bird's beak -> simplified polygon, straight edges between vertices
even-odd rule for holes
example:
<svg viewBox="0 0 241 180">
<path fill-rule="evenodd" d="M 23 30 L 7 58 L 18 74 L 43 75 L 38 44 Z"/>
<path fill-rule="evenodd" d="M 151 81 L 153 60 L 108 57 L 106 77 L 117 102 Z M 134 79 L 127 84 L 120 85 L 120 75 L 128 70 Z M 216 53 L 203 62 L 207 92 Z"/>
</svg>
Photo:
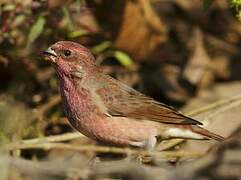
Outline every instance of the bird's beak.
<svg viewBox="0 0 241 180">
<path fill-rule="evenodd" d="M 56 53 L 50 46 L 46 51 L 43 52 L 44 56 L 48 58 L 47 59 L 54 63 L 56 63 L 57 54 Z"/>
</svg>

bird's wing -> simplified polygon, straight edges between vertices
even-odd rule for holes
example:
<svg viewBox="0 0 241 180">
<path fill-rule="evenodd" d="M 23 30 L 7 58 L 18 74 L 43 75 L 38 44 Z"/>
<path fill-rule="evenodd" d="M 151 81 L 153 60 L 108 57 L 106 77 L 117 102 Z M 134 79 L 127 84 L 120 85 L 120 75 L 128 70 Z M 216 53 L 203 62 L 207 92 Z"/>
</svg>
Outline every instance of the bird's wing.
<svg viewBox="0 0 241 180">
<path fill-rule="evenodd" d="M 133 119 L 142 120 L 149 120 L 158 122 L 162 123 L 183 124 L 197 124 L 201 125 L 202 123 L 195 120 L 184 115 L 180 113 L 174 109 L 151 98 L 145 95 L 122 83 L 110 77 L 105 75 L 104 82 L 102 82 L 102 87 L 96 90 L 96 92 L 104 104 L 106 108 L 108 115 L 115 116 L 128 117 Z"/>
</svg>

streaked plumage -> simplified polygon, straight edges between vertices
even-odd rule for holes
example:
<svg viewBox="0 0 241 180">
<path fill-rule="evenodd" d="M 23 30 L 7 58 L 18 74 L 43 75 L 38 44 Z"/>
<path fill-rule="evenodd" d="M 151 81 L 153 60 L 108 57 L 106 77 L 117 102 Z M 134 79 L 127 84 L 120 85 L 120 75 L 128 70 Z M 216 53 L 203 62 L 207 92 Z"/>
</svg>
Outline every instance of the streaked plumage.
<svg viewBox="0 0 241 180">
<path fill-rule="evenodd" d="M 153 99 L 114 79 L 107 75 L 103 74 L 100 68 L 94 64 L 95 59 L 88 49 L 76 43 L 67 41 L 60 41 L 51 46 L 45 53 L 53 63 L 60 81 L 60 90 L 64 109 L 66 115 L 73 126 L 82 133 L 91 138 L 106 143 L 125 146 L 129 145 L 148 148 L 155 146 L 157 140 L 172 138 L 210 139 L 221 140 L 224 138 L 198 126 L 203 124 L 180 113 L 174 109 Z"/>
</svg>

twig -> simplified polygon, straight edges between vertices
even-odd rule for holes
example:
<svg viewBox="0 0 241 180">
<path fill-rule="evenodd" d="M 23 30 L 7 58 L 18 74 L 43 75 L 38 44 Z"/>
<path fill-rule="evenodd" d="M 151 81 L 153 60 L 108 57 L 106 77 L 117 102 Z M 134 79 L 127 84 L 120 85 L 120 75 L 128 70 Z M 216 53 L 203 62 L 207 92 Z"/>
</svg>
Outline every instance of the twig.
<svg viewBox="0 0 241 180">
<path fill-rule="evenodd" d="M 236 107 L 241 106 L 241 101 L 236 101 L 238 102 L 233 102 L 233 103 L 228 105 L 216 110 L 216 111 L 211 113 L 211 114 L 206 117 L 205 116 L 205 121 L 208 121 L 214 117 L 218 114 L 220 114 L 231 109 Z"/>
<path fill-rule="evenodd" d="M 156 148 L 158 151 L 162 151 L 167 150 L 179 144 L 180 144 L 186 140 L 180 139 L 170 139 L 172 140 L 168 140 L 164 142 L 164 141 L 159 144 Z"/>
<path fill-rule="evenodd" d="M 184 142 L 185 141 L 187 140 L 184 139 L 172 139 L 170 140 L 166 143 L 162 145 L 160 144 L 158 148 L 158 150 L 167 150 L 175 146 Z"/>
<path fill-rule="evenodd" d="M 6 145 L 4 148 L 11 151 L 13 150 L 34 149 L 41 149 L 45 150 L 56 149 L 60 149 L 76 151 L 85 152 L 89 152 L 108 153 L 121 154 L 136 155 L 140 154 L 145 155 L 150 155 L 150 152 L 146 150 L 140 150 L 128 148 L 114 147 L 105 146 L 87 145 L 74 145 L 63 143 L 39 143 L 37 144 L 18 144 Z M 188 158 L 195 158 L 199 157 L 203 155 L 202 153 L 194 153 L 183 151 L 158 151 L 160 152 L 155 152 L 152 154 L 160 156 L 167 159 L 174 158 L 179 158 L 183 157 Z"/>
<path fill-rule="evenodd" d="M 238 101 L 241 101 L 241 95 L 236 95 L 236 96 L 222 100 L 220 100 L 216 102 L 212 103 L 208 105 L 198 109 L 190 112 L 185 115 L 191 116 L 195 116 L 199 114 L 200 114 L 216 109 L 220 107 L 228 104 L 231 103 Z"/>
<path fill-rule="evenodd" d="M 21 173 L 21 176 L 23 173 L 22 179 L 73 179 L 71 180 L 78 179 L 87 179 L 90 173 L 90 169 L 89 167 L 85 165 L 82 158 L 78 156 L 78 157 L 68 159 L 68 162 L 64 161 L 61 161 L 58 159 L 50 161 L 38 161 L 28 160 L 21 158 L 9 158 L 5 157 L 7 161 L 9 161 L 12 165 L 8 168 L 11 168 L 11 174 L 17 173 Z M 12 172 L 12 168 L 13 166 L 13 170 Z M 75 162 L 78 161 L 78 163 Z M 65 163 L 60 163 L 63 162 Z"/>
<path fill-rule="evenodd" d="M 58 135 L 54 135 L 46 137 L 35 138 L 26 140 L 24 140 L 21 142 L 17 143 L 13 143 L 9 144 L 11 146 L 15 144 L 21 144 L 25 145 L 32 144 L 42 143 L 55 142 L 70 141 L 68 140 L 76 139 L 82 137 L 84 137 L 84 135 L 78 132 L 75 132 L 71 133 L 66 133 Z"/>
</svg>

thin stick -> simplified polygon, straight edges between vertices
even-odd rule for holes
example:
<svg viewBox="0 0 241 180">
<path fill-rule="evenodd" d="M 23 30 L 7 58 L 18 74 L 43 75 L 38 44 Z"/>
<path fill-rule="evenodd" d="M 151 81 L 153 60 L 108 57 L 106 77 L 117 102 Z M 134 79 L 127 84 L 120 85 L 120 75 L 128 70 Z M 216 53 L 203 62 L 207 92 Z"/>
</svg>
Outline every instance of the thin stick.
<svg viewBox="0 0 241 180">
<path fill-rule="evenodd" d="M 198 109 L 190 112 L 185 115 L 189 116 L 193 116 L 207 112 L 218 108 L 227 104 L 232 103 L 237 101 L 241 101 L 241 95 L 236 95 L 236 96 L 229 98 L 217 101 L 217 102 L 212 103 L 208 105 Z"/>
<path fill-rule="evenodd" d="M 74 132 L 70 133 L 66 133 L 58 135 L 54 135 L 45 137 L 36 138 L 25 140 L 19 143 L 26 144 L 34 144 L 48 142 L 58 142 L 67 141 L 75 139 L 82 137 L 84 137 L 84 135 L 78 132 Z"/>
<path fill-rule="evenodd" d="M 241 105 L 241 101 L 236 101 L 238 102 L 234 102 L 229 105 L 222 107 L 213 112 L 209 115 L 206 117 L 205 116 L 205 120 L 207 120 L 207 121 L 211 119 L 216 116 L 216 115 L 221 114 L 227 111 L 236 107 L 239 107 Z"/>
<path fill-rule="evenodd" d="M 16 150 L 31 149 L 41 149 L 45 150 L 56 149 L 60 149 L 76 151 L 85 152 L 91 152 L 108 153 L 121 154 L 136 155 L 140 154 L 145 155 L 150 155 L 150 152 L 146 150 L 138 150 L 129 148 L 113 147 L 106 146 L 86 145 L 74 145 L 63 143 L 39 143 L 37 144 L 24 144 L 6 145 L 4 148 L 10 151 Z M 158 155 L 164 158 L 182 158 L 180 157 L 196 158 L 201 156 L 204 154 L 198 152 L 194 153 L 187 152 L 183 151 L 158 151 L 160 152 L 155 152 L 154 155 Z"/>
</svg>

